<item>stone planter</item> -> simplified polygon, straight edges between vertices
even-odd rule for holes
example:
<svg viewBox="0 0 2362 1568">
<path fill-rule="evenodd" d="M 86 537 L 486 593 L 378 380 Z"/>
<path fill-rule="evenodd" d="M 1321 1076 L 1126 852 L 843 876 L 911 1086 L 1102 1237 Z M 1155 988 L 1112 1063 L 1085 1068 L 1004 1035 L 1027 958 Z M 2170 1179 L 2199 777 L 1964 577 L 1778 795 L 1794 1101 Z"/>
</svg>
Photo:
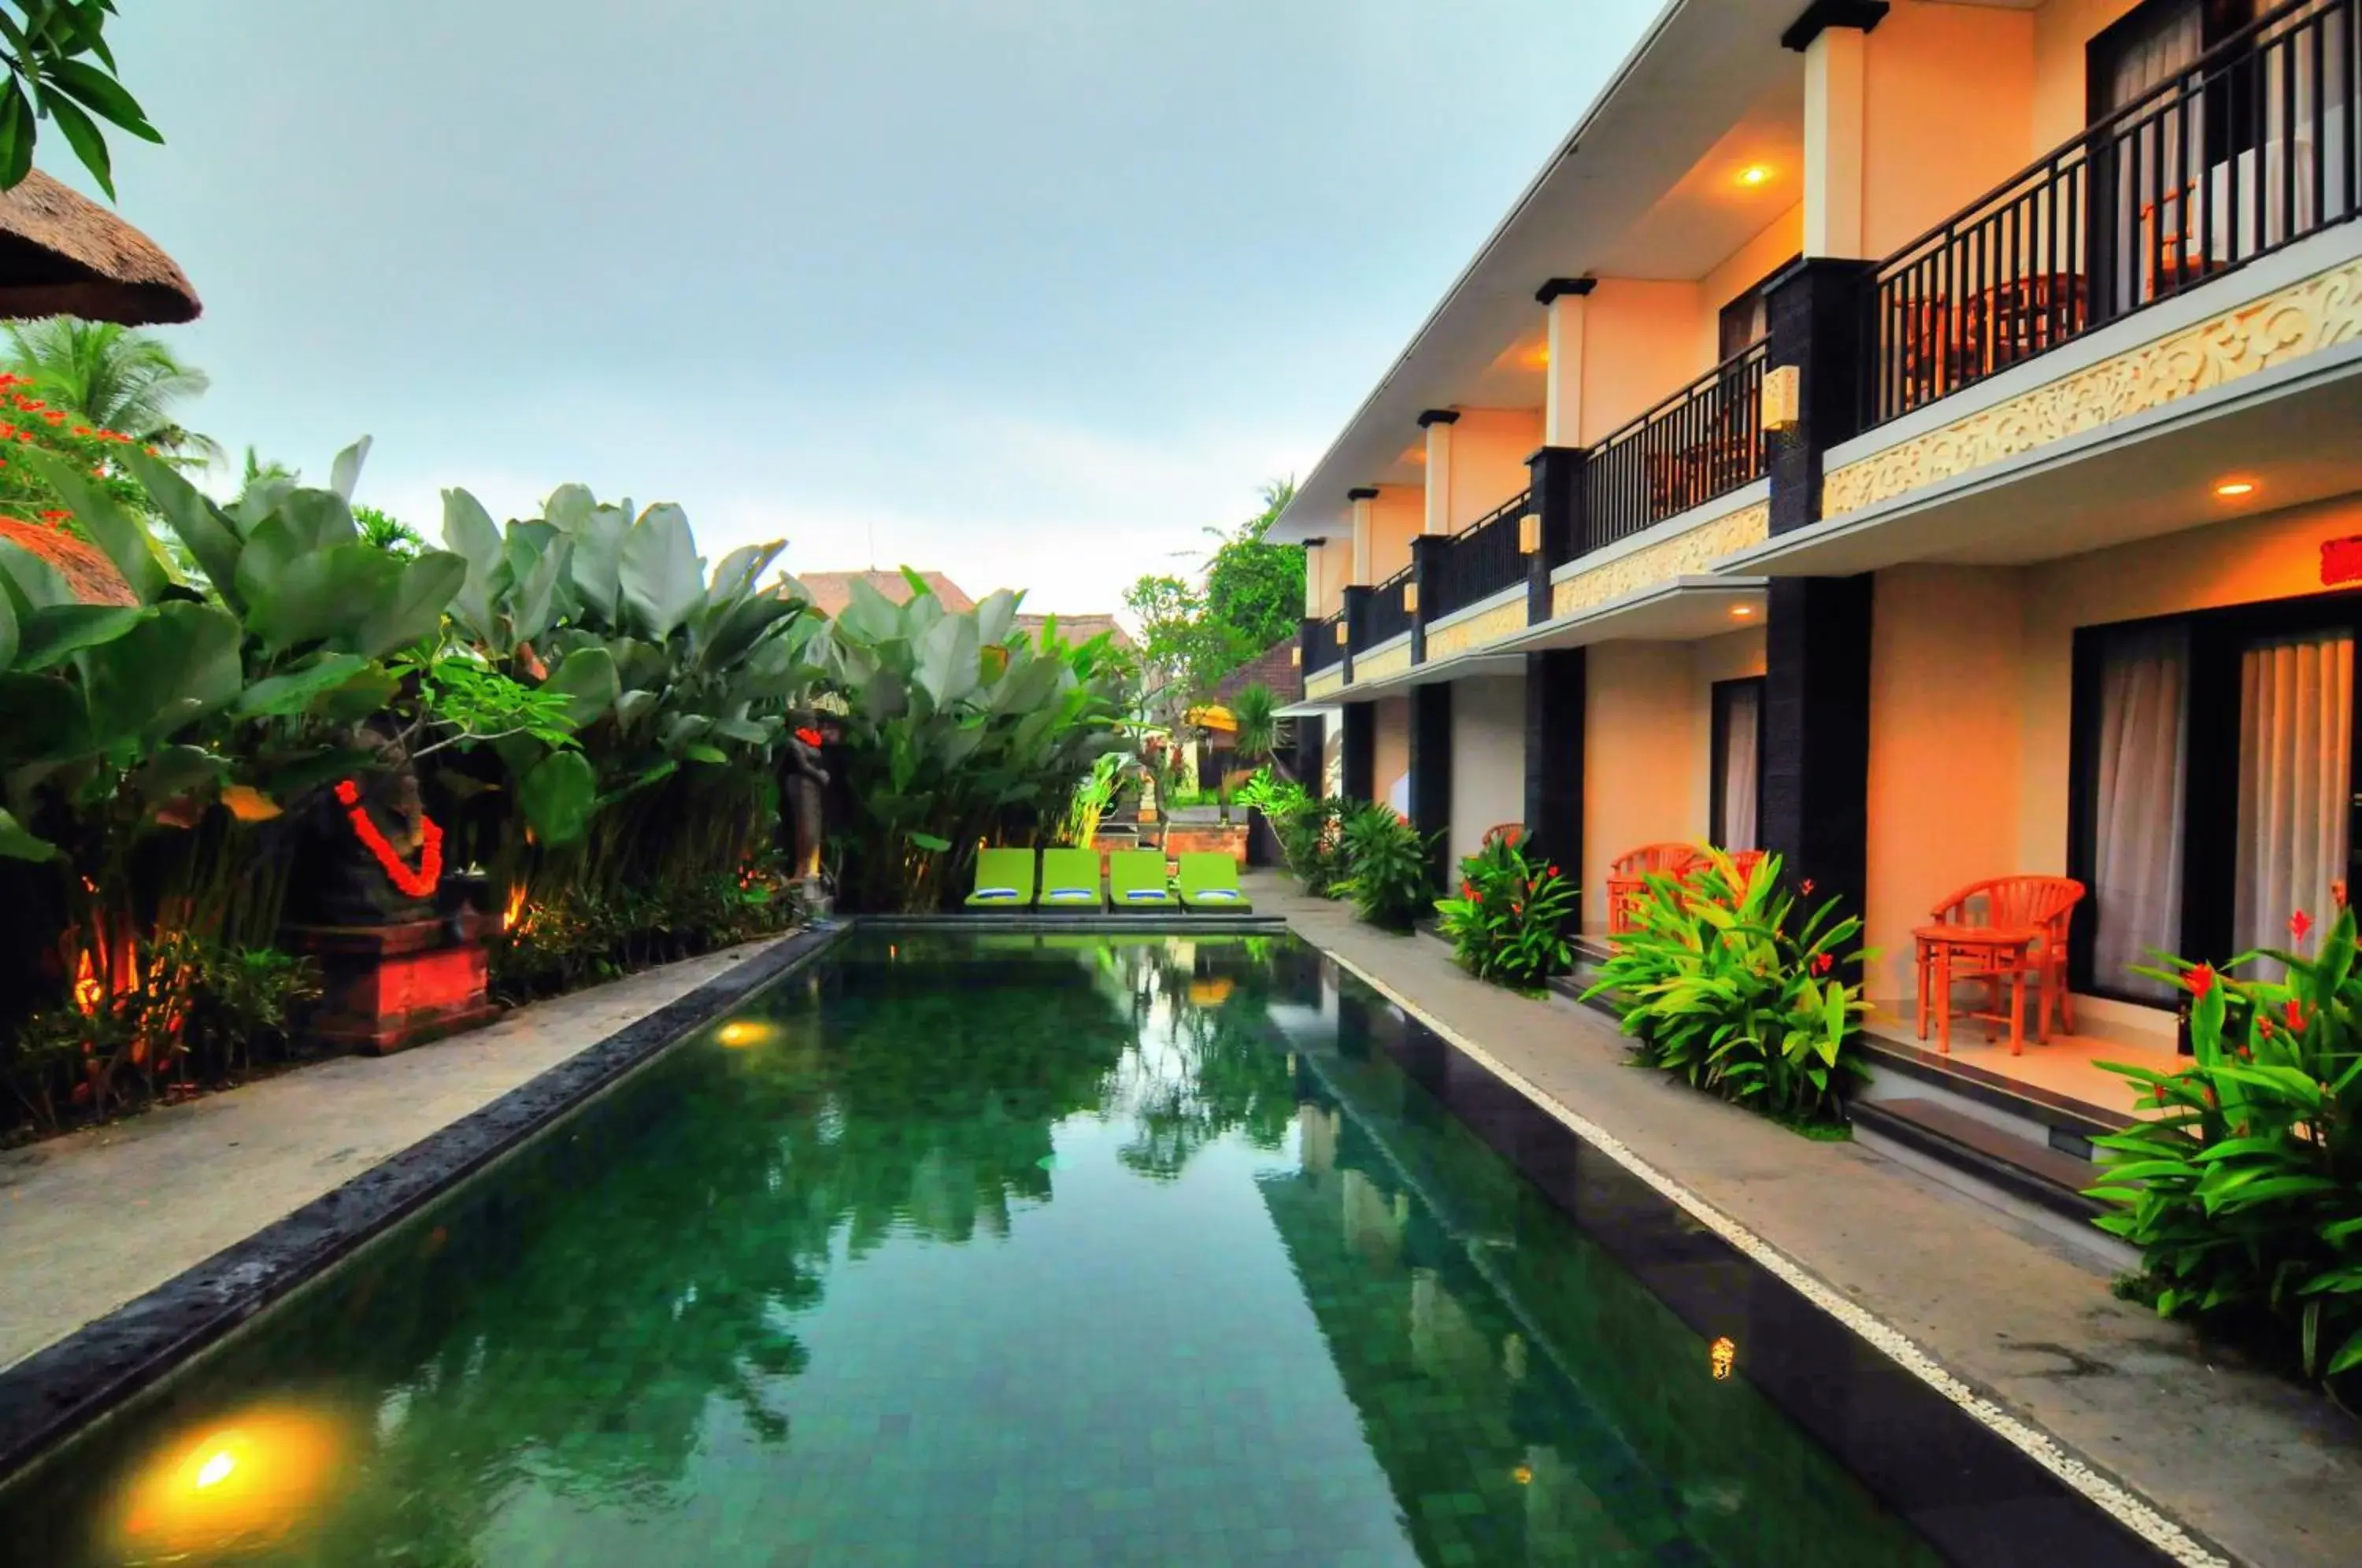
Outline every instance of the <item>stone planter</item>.
<svg viewBox="0 0 2362 1568">
<path fill-rule="evenodd" d="M 485 941 L 494 919 L 469 909 L 447 917 L 379 926 L 301 926 L 287 928 L 295 947 L 315 958 L 323 975 L 323 994 L 304 1032 L 322 1045 L 382 1055 L 478 1026 L 499 1015 L 501 1009 L 487 997 L 488 960 Z"/>
</svg>

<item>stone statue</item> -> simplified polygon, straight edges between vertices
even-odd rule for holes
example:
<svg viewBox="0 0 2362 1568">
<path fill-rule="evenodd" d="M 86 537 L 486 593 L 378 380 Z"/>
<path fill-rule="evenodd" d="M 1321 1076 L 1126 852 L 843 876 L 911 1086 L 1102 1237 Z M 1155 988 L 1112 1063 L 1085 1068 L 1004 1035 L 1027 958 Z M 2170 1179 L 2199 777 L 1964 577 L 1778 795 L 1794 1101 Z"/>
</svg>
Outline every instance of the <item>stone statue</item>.
<svg viewBox="0 0 2362 1568">
<path fill-rule="evenodd" d="M 298 871 L 290 890 L 289 918 L 302 924 L 333 927 L 388 926 L 434 918 L 441 860 L 440 831 L 426 817 L 416 775 L 391 733 L 374 723 L 361 726 L 357 742 L 376 747 L 392 765 L 383 770 L 358 773 L 318 793 L 306 810 L 298 853 Z"/>
<path fill-rule="evenodd" d="M 811 714 L 795 714 L 783 747 L 784 762 L 782 783 L 795 841 L 792 875 L 812 893 L 818 892 L 824 827 L 824 793 L 830 776 L 819 763 L 823 737 Z"/>
</svg>

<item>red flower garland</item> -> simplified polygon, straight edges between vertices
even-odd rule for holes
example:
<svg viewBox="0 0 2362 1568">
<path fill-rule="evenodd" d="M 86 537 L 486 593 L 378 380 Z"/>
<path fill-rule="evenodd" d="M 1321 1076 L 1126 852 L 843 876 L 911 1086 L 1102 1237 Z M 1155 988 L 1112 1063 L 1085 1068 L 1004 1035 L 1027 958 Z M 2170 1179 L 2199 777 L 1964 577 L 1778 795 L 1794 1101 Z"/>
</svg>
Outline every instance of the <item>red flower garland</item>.
<svg viewBox="0 0 2362 1568">
<path fill-rule="evenodd" d="M 357 781 L 347 779 L 336 784 L 336 795 L 344 806 L 357 837 L 372 855 L 396 889 L 414 900 L 428 899 L 438 887 L 442 870 L 442 832 L 431 819 L 421 816 L 422 843 L 419 865 L 415 870 L 405 865 L 370 815 Z"/>
</svg>

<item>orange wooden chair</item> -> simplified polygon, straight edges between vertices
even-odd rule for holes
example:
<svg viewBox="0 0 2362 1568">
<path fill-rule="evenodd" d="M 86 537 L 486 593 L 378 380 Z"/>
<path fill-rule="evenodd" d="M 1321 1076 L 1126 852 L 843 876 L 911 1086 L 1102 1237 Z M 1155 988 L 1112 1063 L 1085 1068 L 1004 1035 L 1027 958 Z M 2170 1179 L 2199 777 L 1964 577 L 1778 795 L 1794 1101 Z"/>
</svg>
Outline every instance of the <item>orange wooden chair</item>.
<svg viewBox="0 0 2362 1568">
<path fill-rule="evenodd" d="M 1497 843 L 1515 847 L 1524 837 L 1524 828 L 1521 823 L 1498 823 L 1488 829 L 1480 842 L 1480 848 L 1489 848 Z"/>
<path fill-rule="evenodd" d="M 2036 1040 L 2047 1043 L 2054 1015 L 2071 1034 L 2074 1028 L 2072 999 L 2068 988 L 2069 934 L 2072 911 L 2087 890 L 2080 881 L 2063 877 L 2015 876 L 1972 882 L 1938 903 L 1930 912 L 1934 926 L 2033 933 L 2033 940 L 2014 955 L 1998 948 L 1975 950 L 1964 968 L 1957 952 L 1950 970 L 1953 978 L 1983 978 L 1987 983 L 1990 1010 L 1998 1014 L 2000 988 L 2004 979 L 2015 983 L 2021 975 L 2038 983 Z M 1919 1038 L 1925 1040 L 1937 940 L 1924 930 L 1916 937 Z M 1938 1003 L 1948 1011 L 1948 998 Z"/>
<path fill-rule="evenodd" d="M 1686 878 L 1702 860 L 1697 846 L 1684 843 L 1658 843 L 1630 851 L 1610 862 L 1606 882 L 1610 936 L 1624 934 L 1638 929 L 1634 912 L 1639 901 L 1648 895 L 1647 878 L 1652 875 Z"/>
</svg>

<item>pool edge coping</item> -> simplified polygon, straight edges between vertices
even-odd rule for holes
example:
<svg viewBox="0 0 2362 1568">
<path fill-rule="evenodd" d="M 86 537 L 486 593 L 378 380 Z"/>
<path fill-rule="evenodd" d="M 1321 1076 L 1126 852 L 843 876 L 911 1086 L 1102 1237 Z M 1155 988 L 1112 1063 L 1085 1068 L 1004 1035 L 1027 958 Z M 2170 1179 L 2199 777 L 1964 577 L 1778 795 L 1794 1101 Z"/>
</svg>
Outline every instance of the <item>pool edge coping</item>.
<svg viewBox="0 0 2362 1568">
<path fill-rule="evenodd" d="M 2185 1568 L 2237 1568 L 2244 1561 L 2034 1422 L 2010 1412 L 1995 1396 L 1953 1370 L 1910 1338 L 1645 1159 L 1604 1128 L 1576 1111 L 1459 1030 L 1305 927 L 1291 924 L 1296 937 L 1715 1233 L 1718 1238 L 1906 1371 L 2153 1548 Z"/>
<path fill-rule="evenodd" d="M 0 1372 L 0 1485 L 12 1483 L 64 1443 L 391 1229 L 712 1021 L 750 994 L 811 963 L 863 922 L 856 917 L 811 925 L 784 936 L 338 1185 Z"/>
</svg>

